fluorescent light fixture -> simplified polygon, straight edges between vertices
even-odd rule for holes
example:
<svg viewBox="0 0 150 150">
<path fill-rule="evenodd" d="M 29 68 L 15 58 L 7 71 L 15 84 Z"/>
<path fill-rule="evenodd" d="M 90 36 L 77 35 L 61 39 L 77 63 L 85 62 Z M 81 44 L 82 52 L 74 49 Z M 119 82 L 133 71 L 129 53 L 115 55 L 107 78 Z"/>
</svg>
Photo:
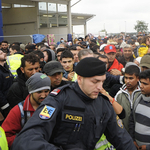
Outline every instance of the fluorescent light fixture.
<svg viewBox="0 0 150 150">
<path fill-rule="evenodd" d="M 84 17 L 77 17 L 77 19 L 84 19 Z"/>
<path fill-rule="evenodd" d="M 66 19 L 68 17 L 66 16 L 62 16 L 60 17 Z"/>
<path fill-rule="evenodd" d="M 43 15 L 43 17 L 53 17 L 53 15 Z"/>
</svg>

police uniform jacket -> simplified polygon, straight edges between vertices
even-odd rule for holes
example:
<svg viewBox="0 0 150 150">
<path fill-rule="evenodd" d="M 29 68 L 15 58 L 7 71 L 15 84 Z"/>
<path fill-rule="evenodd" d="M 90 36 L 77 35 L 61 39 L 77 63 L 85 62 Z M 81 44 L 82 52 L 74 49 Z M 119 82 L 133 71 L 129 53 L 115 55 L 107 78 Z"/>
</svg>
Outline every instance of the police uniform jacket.
<svg viewBox="0 0 150 150">
<path fill-rule="evenodd" d="M 130 150 L 128 149 L 136 150 L 136 149 L 131 138 L 127 132 L 123 127 L 120 120 L 116 121 L 116 116 L 114 111 L 111 105 L 104 95 L 99 94 L 98 98 L 92 99 L 85 95 L 81 90 L 78 85 L 78 83 L 75 83 L 71 85 L 66 85 L 58 89 L 53 90 L 50 94 L 42 103 L 29 120 L 25 125 L 23 129 L 16 138 L 12 146 L 12 150 L 47 150 L 74 150 L 72 149 L 81 150 L 93 150 L 97 142 L 100 138 L 103 133 L 105 134 L 107 138 L 117 149 L 124 150 Z"/>
<path fill-rule="evenodd" d="M 13 82 L 13 78 L 14 78 L 10 71 L 9 72 L 9 68 L 7 64 L 5 62 L 4 66 L 0 65 L 0 108 L 2 109 L 6 109 L 9 105 L 6 99 L 6 95 L 7 95 L 9 89 Z"/>
</svg>

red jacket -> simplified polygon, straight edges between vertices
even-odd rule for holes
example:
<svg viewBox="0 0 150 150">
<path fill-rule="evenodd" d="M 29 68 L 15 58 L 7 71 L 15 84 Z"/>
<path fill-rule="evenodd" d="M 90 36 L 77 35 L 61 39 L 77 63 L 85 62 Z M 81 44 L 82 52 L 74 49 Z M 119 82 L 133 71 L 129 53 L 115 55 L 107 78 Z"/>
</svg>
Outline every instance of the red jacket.
<svg viewBox="0 0 150 150">
<path fill-rule="evenodd" d="M 20 132 L 22 128 L 21 121 L 21 113 L 18 105 L 14 106 L 16 107 L 13 107 L 7 116 L 2 125 L 2 127 L 4 130 L 5 131 L 8 143 L 8 145 L 10 148 L 16 136 L 16 134 Z M 30 98 L 29 100 L 30 95 L 28 95 L 25 100 L 23 107 L 23 110 L 26 111 L 30 111 L 31 116 L 33 115 L 34 111 L 35 111 L 30 102 Z"/>
<path fill-rule="evenodd" d="M 108 72 L 112 70 L 110 69 L 116 69 L 120 71 L 121 71 L 122 68 L 124 68 L 122 64 L 117 61 L 119 60 L 115 59 L 112 65 L 108 70 Z"/>
</svg>

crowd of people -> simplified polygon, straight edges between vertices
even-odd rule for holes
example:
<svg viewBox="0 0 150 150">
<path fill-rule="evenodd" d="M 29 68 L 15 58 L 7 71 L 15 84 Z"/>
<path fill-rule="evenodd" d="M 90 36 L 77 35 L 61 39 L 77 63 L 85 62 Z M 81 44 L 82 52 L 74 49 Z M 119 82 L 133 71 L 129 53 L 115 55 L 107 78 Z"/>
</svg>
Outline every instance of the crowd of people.
<svg viewBox="0 0 150 150">
<path fill-rule="evenodd" d="M 0 149 L 5 150 L 10 149 L 14 150 L 33 149 L 39 150 L 43 149 L 62 150 L 103 150 L 126 149 L 150 150 L 149 136 L 150 128 L 149 122 L 150 92 L 150 35 L 140 33 L 136 36 L 126 35 L 122 33 L 102 38 L 100 36 L 96 37 L 90 34 L 85 36 L 85 38 L 80 37 L 68 42 L 61 38 L 57 44 L 48 45 L 45 40 L 37 44 L 33 43 L 23 44 L 18 42 L 10 43 L 3 41 L 0 44 L 0 134 Z"/>
</svg>

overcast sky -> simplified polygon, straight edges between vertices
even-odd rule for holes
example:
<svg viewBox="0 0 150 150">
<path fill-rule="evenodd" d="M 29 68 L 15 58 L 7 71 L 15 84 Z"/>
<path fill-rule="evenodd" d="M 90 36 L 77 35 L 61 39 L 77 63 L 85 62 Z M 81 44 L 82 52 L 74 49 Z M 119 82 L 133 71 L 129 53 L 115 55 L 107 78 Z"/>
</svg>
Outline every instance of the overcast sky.
<svg viewBox="0 0 150 150">
<path fill-rule="evenodd" d="M 125 28 L 126 28 L 126 32 L 135 32 L 134 28 L 134 24 L 135 26 L 137 20 L 141 20 L 146 22 L 147 24 L 148 22 L 148 28 L 150 31 L 150 16 L 149 18 L 150 12 L 150 1 L 148 0 L 144 0 L 140 1 L 136 0 L 81 0 L 80 2 L 71 8 L 72 13 L 81 13 L 92 14 L 97 15 L 89 21 L 87 23 L 87 33 L 99 34 L 97 33 L 106 27 L 105 28 L 108 33 L 112 33 L 125 32 Z M 74 31 L 77 33 L 83 33 L 83 27 L 74 27 Z M 77 0 L 72 0 L 72 3 L 79 1 Z"/>
</svg>

